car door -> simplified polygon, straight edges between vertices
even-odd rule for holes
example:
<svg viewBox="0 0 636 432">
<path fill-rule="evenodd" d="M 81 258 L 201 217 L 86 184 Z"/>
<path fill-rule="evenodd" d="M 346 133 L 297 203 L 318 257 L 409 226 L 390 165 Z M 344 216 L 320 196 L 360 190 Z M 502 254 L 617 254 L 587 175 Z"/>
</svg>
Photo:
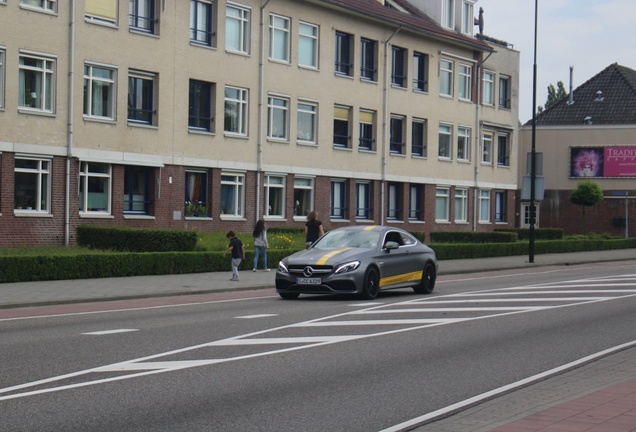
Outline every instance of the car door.
<svg viewBox="0 0 636 432">
<path fill-rule="evenodd" d="M 421 280 L 422 269 L 419 265 L 419 260 L 414 251 L 415 240 L 397 230 L 390 230 L 385 233 L 382 245 L 382 256 L 380 261 L 381 265 L 380 269 L 381 275 L 380 287 L 384 288 L 404 286 L 411 286 L 414 282 Z M 394 242 L 400 246 L 396 249 L 386 249 L 387 242 Z"/>
</svg>

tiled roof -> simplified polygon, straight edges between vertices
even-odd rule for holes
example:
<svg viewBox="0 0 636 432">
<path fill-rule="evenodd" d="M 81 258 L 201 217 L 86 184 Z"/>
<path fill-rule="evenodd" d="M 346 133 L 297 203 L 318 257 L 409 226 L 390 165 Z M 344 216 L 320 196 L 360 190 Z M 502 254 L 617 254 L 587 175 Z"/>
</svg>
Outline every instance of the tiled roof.
<svg viewBox="0 0 636 432">
<path fill-rule="evenodd" d="M 491 52 L 493 49 L 488 44 L 474 37 L 457 32 L 445 29 L 438 24 L 431 18 L 422 12 L 406 0 L 395 0 L 395 2 L 409 12 L 405 13 L 385 6 L 378 0 L 318 0 L 321 2 L 336 6 L 377 19 L 406 27 L 414 31 L 426 34 L 432 37 L 444 39 L 465 45 L 469 45 L 474 49 Z"/>
<path fill-rule="evenodd" d="M 543 112 L 536 116 L 536 124 L 548 126 L 567 125 L 581 125 L 585 124 L 600 125 L 613 125 L 636 124 L 636 71 L 615 63 L 610 65 L 580 86 L 573 90 L 573 103 L 569 104 L 569 97 L 564 98 Z M 532 125 L 532 119 L 525 124 Z"/>
</svg>

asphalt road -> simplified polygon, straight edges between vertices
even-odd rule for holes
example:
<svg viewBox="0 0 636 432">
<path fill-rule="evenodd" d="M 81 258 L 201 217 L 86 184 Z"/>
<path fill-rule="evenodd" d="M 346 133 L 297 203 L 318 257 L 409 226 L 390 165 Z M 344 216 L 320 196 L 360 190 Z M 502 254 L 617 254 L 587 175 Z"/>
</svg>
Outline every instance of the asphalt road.
<svg viewBox="0 0 636 432">
<path fill-rule="evenodd" d="M 583 267 L 543 268 L 441 277 L 433 296 L 416 296 L 409 290 L 388 293 L 369 303 L 354 298 L 304 297 L 296 301 L 284 301 L 273 295 L 239 299 L 210 295 L 209 302 L 185 305 L 174 304 L 145 309 L 137 301 L 133 311 L 120 302 L 118 311 L 0 321 L 0 431 L 255 431 L 379 431 L 608 348 L 635 339 L 636 263 L 624 262 Z"/>
</svg>

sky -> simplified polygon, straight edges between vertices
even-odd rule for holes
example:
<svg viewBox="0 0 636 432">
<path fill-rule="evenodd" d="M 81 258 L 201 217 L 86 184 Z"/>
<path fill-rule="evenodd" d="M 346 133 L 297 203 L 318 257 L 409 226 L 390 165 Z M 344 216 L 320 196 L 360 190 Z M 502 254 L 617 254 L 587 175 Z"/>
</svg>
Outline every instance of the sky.
<svg viewBox="0 0 636 432">
<path fill-rule="evenodd" d="M 614 62 L 636 70 L 636 32 L 633 27 L 636 14 L 636 0 L 536 0 L 537 4 L 537 51 L 536 55 L 537 75 L 536 106 L 545 105 L 548 85 L 562 81 L 568 93 L 570 85 L 570 66 L 573 66 L 573 90 Z M 519 119 L 523 124 L 532 119 L 533 97 L 533 84 L 535 9 L 535 0 L 478 0 L 475 5 L 475 16 L 481 6 L 484 11 L 484 34 L 511 43 L 514 49 L 520 51 Z"/>
</svg>

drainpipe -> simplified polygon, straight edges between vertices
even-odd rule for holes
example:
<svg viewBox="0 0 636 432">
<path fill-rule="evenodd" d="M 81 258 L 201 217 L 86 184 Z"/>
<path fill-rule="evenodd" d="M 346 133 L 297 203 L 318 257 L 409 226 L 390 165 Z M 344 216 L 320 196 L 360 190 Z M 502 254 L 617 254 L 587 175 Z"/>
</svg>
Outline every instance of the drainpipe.
<svg viewBox="0 0 636 432">
<path fill-rule="evenodd" d="M 481 93 L 483 82 L 483 66 L 488 59 L 494 52 L 494 51 L 488 54 L 486 58 L 476 63 L 477 90 L 476 95 L 477 99 L 476 104 L 476 117 L 475 124 L 476 136 L 474 148 L 475 150 L 474 183 L 473 204 L 472 231 L 477 231 L 478 213 L 478 202 L 479 183 L 478 179 L 480 159 L 481 137 L 481 114 L 482 110 Z"/>
<path fill-rule="evenodd" d="M 74 110 L 74 76 L 75 22 L 76 0 L 71 0 L 70 5 L 69 40 L 69 64 L 68 87 L 68 115 L 67 138 L 66 180 L 65 191 L 65 215 L 64 242 L 65 246 L 69 246 L 70 242 L 70 182 L 71 160 L 73 153 Z"/>
<path fill-rule="evenodd" d="M 260 48 L 259 65 L 259 100 L 258 104 L 257 149 L 257 168 L 256 173 L 257 179 L 256 200 L 255 223 L 260 219 L 261 206 L 260 208 L 261 190 L 261 176 L 263 160 L 263 141 L 264 87 L 265 41 L 265 9 L 271 0 L 267 0 L 260 7 Z"/>
<path fill-rule="evenodd" d="M 384 43 L 384 76 L 383 99 L 383 131 L 382 154 L 381 183 L 381 217 L 380 224 L 385 225 L 385 199 L 387 159 L 387 153 L 390 147 L 387 143 L 390 141 L 390 130 L 388 126 L 389 119 L 388 96 L 390 78 L 388 64 L 388 50 L 390 42 L 401 30 L 403 26 L 399 26 L 393 33 Z"/>
</svg>

